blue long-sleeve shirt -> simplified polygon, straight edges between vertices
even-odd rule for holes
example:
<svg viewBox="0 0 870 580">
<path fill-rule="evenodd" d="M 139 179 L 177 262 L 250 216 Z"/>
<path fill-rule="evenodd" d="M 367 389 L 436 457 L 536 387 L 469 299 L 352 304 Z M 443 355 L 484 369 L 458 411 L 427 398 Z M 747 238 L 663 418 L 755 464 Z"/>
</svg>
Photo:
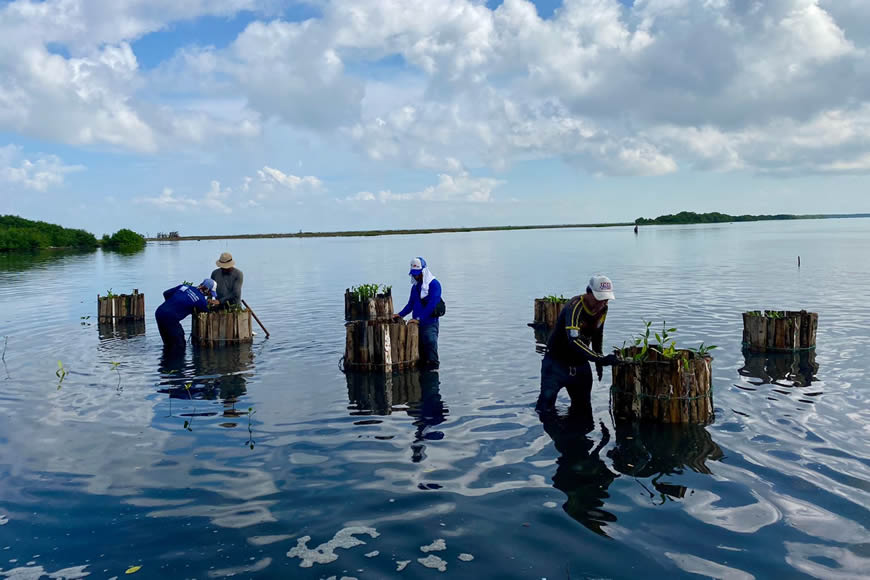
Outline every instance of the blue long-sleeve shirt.
<svg viewBox="0 0 870 580">
<path fill-rule="evenodd" d="M 163 294 L 165 301 L 158 308 L 156 313 L 158 317 L 180 321 L 185 318 L 196 310 L 204 311 L 208 311 L 208 302 L 205 296 L 195 287 L 184 285 L 180 285 L 173 288 L 166 290 Z"/>
<path fill-rule="evenodd" d="M 429 285 L 429 291 L 427 297 L 421 300 L 420 296 L 422 283 L 415 283 L 411 288 L 409 300 L 407 304 L 398 314 L 403 317 L 412 312 L 412 317 L 418 320 L 421 326 L 426 326 L 439 321 L 433 314 L 441 298 L 442 290 L 440 283 L 437 279 L 433 279 Z"/>
</svg>

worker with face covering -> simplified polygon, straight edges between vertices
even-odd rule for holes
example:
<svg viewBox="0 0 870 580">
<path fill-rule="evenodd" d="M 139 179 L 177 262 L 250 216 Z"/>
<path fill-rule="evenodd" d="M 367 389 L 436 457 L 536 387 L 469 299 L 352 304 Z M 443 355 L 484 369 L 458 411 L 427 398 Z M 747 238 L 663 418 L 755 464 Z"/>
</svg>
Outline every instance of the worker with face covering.
<svg viewBox="0 0 870 580">
<path fill-rule="evenodd" d="M 438 346 L 439 324 L 439 318 L 444 312 L 441 285 L 428 268 L 425 260 L 421 257 L 415 257 L 411 261 L 409 274 L 413 280 L 408 303 L 399 313 L 394 315 L 395 319 L 403 318 L 411 312 L 412 318 L 408 323 L 419 324 L 420 363 L 423 368 L 436 370 L 439 366 Z"/>
</svg>

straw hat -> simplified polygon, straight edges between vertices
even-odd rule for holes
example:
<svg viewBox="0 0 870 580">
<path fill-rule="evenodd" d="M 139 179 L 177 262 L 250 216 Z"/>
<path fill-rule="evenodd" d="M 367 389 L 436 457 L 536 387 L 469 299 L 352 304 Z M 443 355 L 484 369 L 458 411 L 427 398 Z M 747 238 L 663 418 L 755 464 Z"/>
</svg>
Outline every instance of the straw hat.
<svg viewBox="0 0 870 580">
<path fill-rule="evenodd" d="M 220 256 L 220 258 L 216 261 L 216 265 L 221 268 L 228 269 L 234 267 L 235 263 L 232 256 L 230 252 L 223 252 Z"/>
</svg>

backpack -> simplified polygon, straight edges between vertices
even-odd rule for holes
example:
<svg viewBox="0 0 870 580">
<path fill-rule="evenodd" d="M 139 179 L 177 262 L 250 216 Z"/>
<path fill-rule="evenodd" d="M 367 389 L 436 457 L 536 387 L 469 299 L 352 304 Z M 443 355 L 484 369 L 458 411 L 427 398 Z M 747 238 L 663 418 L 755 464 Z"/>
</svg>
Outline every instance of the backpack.
<svg viewBox="0 0 870 580">
<path fill-rule="evenodd" d="M 446 305 L 443 299 L 440 299 L 436 307 L 434 312 L 434 316 L 439 318 L 443 316 L 446 312 Z"/>
</svg>

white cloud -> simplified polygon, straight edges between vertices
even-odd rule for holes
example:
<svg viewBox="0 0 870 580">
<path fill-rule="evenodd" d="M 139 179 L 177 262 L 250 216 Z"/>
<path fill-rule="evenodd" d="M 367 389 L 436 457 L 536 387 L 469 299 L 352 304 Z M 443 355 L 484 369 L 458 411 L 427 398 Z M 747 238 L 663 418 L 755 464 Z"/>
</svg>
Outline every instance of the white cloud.
<svg viewBox="0 0 870 580">
<path fill-rule="evenodd" d="M 238 0 L 176 2 L 167 0 L 51 0 L 41 3 L 17 0 L 0 7 L 0 129 L 77 145 L 106 145 L 149 153 L 191 144 L 208 149 L 216 139 L 254 139 L 272 122 L 324 140 L 345 137 L 367 159 L 461 176 L 472 168 L 502 169 L 523 160 L 559 158 L 590 173 L 609 175 L 663 175 L 685 168 L 722 171 L 743 170 L 779 174 L 865 171 L 870 145 L 862 136 L 870 100 L 870 19 L 863 0 L 782 0 L 756 1 L 638 0 L 628 7 L 616 0 L 564 0 L 552 18 L 542 19 L 528 0 L 506 0 L 494 10 L 477 0 L 332 0 L 321 3 L 321 15 L 300 23 L 269 18 L 272 3 Z M 141 72 L 131 42 L 175 22 L 211 15 L 232 15 L 242 10 L 259 11 L 264 19 L 254 21 L 225 48 L 186 46 L 155 71 Z M 251 201 L 272 191 L 320 190 L 323 184 L 264 168 L 248 186 Z M 49 43 L 66 47 L 68 57 L 48 51 Z M 815 137 L 827 140 L 826 148 L 812 145 Z"/>
<path fill-rule="evenodd" d="M 429 186 L 419 192 L 395 193 L 389 190 L 383 190 L 376 194 L 366 191 L 362 191 L 352 196 L 346 197 L 344 201 L 357 202 L 368 202 L 377 201 L 384 203 L 395 201 L 413 201 L 466 202 L 488 202 L 493 200 L 492 195 L 493 190 L 505 182 L 491 178 L 477 178 L 473 177 L 464 172 L 456 175 L 440 174 L 436 185 Z"/>
<path fill-rule="evenodd" d="M 8 145 L 0 148 L 0 181 L 15 185 L 20 185 L 26 188 L 41 191 L 63 184 L 65 175 L 69 173 L 84 170 L 82 165 L 64 165 L 59 157 L 52 155 L 40 155 L 32 160 L 22 158 L 22 149 L 14 145 Z"/>
<path fill-rule="evenodd" d="M 160 196 L 137 198 L 137 203 L 147 204 L 163 210 L 184 211 L 191 209 L 197 210 L 202 208 L 211 210 L 218 213 L 229 214 L 233 212 L 227 203 L 232 189 L 222 187 L 218 181 L 214 180 L 210 184 L 210 188 L 201 198 L 195 198 L 184 196 L 177 196 L 171 188 L 164 188 Z"/>
<path fill-rule="evenodd" d="M 258 170 L 257 174 L 260 182 L 265 190 L 271 192 L 279 188 L 293 192 L 302 191 L 315 192 L 323 190 L 323 184 L 321 180 L 316 177 L 312 176 L 299 177 L 291 174 L 286 174 L 279 170 L 265 165 L 262 170 Z M 251 178 L 246 177 L 244 187 L 250 188 Z"/>
</svg>

